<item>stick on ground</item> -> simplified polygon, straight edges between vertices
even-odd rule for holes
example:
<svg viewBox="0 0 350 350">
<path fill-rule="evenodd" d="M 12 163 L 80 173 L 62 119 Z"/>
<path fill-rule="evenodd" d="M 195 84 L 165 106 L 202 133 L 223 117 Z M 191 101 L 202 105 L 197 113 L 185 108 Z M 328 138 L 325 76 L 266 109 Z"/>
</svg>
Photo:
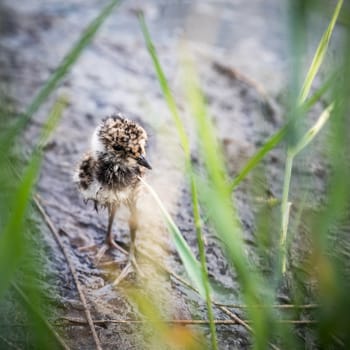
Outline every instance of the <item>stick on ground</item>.
<svg viewBox="0 0 350 350">
<path fill-rule="evenodd" d="M 97 350 L 102 350 L 102 347 L 94 326 L 89 308 L 88 308 L 85 296 L 83 292 L 82 287 L 79 281 L 74 264 L 72 262 L 68 252 L 61 239 L 56 228 L 47 214 L 41 203 L 41 201 L 38 195 L 34 195 L 34 202 L 36 206 L 53 235 L 63 254 L 65 258 L 72 275 L 81 301 L 83 306 L 87 321 L 89 325 Z"/>
</svg>

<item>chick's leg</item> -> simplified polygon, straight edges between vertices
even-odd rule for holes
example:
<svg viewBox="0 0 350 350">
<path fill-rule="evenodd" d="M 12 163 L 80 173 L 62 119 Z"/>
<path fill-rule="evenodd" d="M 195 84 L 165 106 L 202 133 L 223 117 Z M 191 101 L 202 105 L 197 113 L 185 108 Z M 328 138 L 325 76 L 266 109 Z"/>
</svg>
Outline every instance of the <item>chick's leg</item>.
<svg viewBox="0 0 350 350">
<path fill-rule="evenodd" d="M 108 208 L 108 212 L 109 216 L 108 220 L 107 237 L 107 243 L 111 248 L 115 248 L 119 250 L 123 253 L 125 253 L 125 250 L 116 243 L 113 237 L 112 227 L 113 225 L 114 220 L 117 207 L 115 204 L 111 204 Z"/>
<path fill-rule="evenodd" d="M 108 225 L 106 239 L 106 244 L 103 245 L 98 252 L 96 256 L 96 260 L 98 263 L 105 253 L 109 248 L 114 248 L 120 251 L 124 254 L 126 254 L 126 251 L 116 243 L 113 237 L 113 234 L 112 229 L 115 216 L 117 208 L 117 204 L 110 204 L 108 207 Z"/>
<path fill-rule="evenodd" d="M 130 213 L 131 213 L 129 221 L 130 238 L 131 242 L 130 240 L 129 256 L 127 264 L 122 271 L 118 277 L 113 283 L 114 286 L 118 285 L 130 272 L 130 271 L 133 267 L 138 274 L 141 274 L 141 272 L 136 261 L 136 245 L 135 247 L 136 232 L 138 228 L 138 215 L 136 205 L 137 204 L 133 202 L 129 205 Z"/>
<path fill-rule="evenodd" d="M 137 210 L 136 205 L 135 205 L 130 208 L 131 214 L 129 221 L 130 239 L 131 239 L 129 253 L 129 261 L 134 265 L 135 269 L 139 271 L 139 269 L 136 260 L 136 246 L 135 242 L 136 238 L 136 234 L 138 227 L 138 214 Z"/>
</svg>

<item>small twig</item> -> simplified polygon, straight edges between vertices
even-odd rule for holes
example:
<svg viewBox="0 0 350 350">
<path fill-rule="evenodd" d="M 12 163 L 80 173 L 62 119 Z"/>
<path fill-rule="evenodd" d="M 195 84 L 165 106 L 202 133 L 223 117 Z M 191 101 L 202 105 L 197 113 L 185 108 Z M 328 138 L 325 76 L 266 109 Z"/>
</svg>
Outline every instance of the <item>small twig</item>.
<svg viewBox="0 0 350 350">
<path fill-rule="evenodd" d="M 217 306 L 222 306 L 232 308 L 242 309 L 253 308 L 268 308 L 289 309 L 314 309 L 319 307 L 319 305 L 317 304 L 303 304 L 299 305 L 295 304 L 282 304 L 262 305 L 250 305 L 238 304 L 234 304 L 216 303 Z"/>
<path fill-rule="evenodd" d="M 206 59 L 211 61 L 214 69 L 220 74 L 225 76 L 231 80 L 236 80 L 245 84 L 256 91 L 264 104 L 267 112 L 269 113 L 270 117 L 274 118 L 278 111 L 276 103 L 271 99 L 262 84 L 255 80 L 250 77 L 238 69 L 227 65 L 220 56 L 212 52 L 209 52 L 201 47 L 192 45 L 192 46 L 196 52 Z"/>
<path fill-rule="evenodd" d="M 154 322 L 173 324 L 193 325 L 201 324 L 205 325 L 209 324 L 209 320 L 205 320 L 185 319 L 179 320 L 160 320 Z M 98 320 L 93 320 L 94 324 L 103 324 L 107 323 L 120 324 L 143 324 L 149 322 L 146 320 L 126 320 L 104 319 L 100 319 Z M 72 323 L 79 324 L 86 324 L 86 320 L 79 318 L 69 318 L 65 317 L 61 319 Z M 237 322 L 233 320 L 214 320 L 214 323 L 220 325 L 228 325 L 237 324 Z"/>
<path fill-rule="evenodd" d="M 72 275 L 81 301 L 83 306 L 87 321 L 91 330 L 93 337 L 97 350 L 102 350 L 101 344 L 100 342 L 93 323 L 90 311 L 87 305 L 86 299 L 77 275 L 75 267 L 71 260 L 67 250 L 62 241 L 59 235 L 57 230 L 41 204 L 40 198 L 36 194 L 33 199 L 36 206 L 54 236 L 56 241 L 60 248 L 65 258 Z"/>
<path fill-rule="evenodd" d="M 235 314 L 225 307 L 223 306 L 218 306 L 220 310 L 221 310 L 234 320 L 234 321 L 243 326 L 253 334 L 254 334 L 254 330 L 247 324 L 251 322 L 243 320 L 240 318 Z M 272 343 L 270 343 L 271 348 L 275 350 L 280 350 L 277 346 Z M 218 305 L 214 302 L 213 304 L 217 306 Z"/>
<path fill-rule="evenodd" d="M 207 325 L 210 323 L 209 320 L 185 319 L 176 319 L 174 320 L 160 320 L 155 322 L 172 324 L 193 325 Z M 143 324 L 149 322 L 146 320 L 127 320 L 105 319 L 100 319 L 96 320 L 93 320 L 93 323 L 97 325 L 100 324 L 112 323 L 113 324 Z M 311 320 L 279 320 L 278 323 L 286 323 L 297 324 L 301 325 L 314 324 L 318 322 Z M 64 317 L 60 319 L 70 322 L 74 324 L 81 325 L 87 324 L 87 321 L 81 318 L 74 318 Z M 230 325 L 241 324 L 235 320 L 230 319 L 228 320 L 214 320 L 214 323 L 218 325 Z M 252 321 L 245 320 L 244 323 L 249 323 Z"/>
<path fill-rule="evenodd" d="M 1 335 L 0 334 L 0 339 L 10 347 L 17 350 L 21 350 L 21 349 L 11 342 Z"/>
<path fill-rule="evenodd" d="M 228 66 L 226 63 L 222 62 L 218 59 L 214 59 L 212 65 L 215 70 L 220 74 L 227 77 L 231 80 L 235 80 L 242 83 L 255 90 L 259 96 L 260 101 L 262 108 L 262 112 L 274 123 L 279 123 L 280 121 L 278 114 L 279 111 L 277 103 L 271 98 L 265 89 L 262 84 L 243 73 L 236 68 Z"/>
<path fill-rule="evenodd" d="M 28 305 L 28 307 L 32 309 L 41 320 L 57 341 L 65 350 L 70 350 L 70 348 L 53 328 L 49 322 L 39 313 L 37 311 L 31 304 L 30 300 L 28 298 L 18 285 L 14 282 L 11 283 L 11 284 L 13 288 L 27 305 Z"/>
<path fill-rule="evenodd" d="M 229 310 L 225 307 L 221 306 L 217 306 L 232 319 L 239 324 L 243 326 L 248 330 L 251 332 L 253 332 L 253 330 L 247 323 L 247 322 L 238 317 L 238 316 Z M 216 303 L 213 304 L 216 305 Z"/>
<path fill-rule="evenodd" d="M 252 331 L 251 327 L 244 321 L 224 306 L 214 301 L 212 301 L 214 306 L 216 306 L 238 324 L 244 326 L 247 330 Z M 170 270 L 164 267 L 163 267 L 170 275 L 184 285 L 197 293 L 199 293 L 197 289 L 195 288 L 188 282 Z"/>
</svg>

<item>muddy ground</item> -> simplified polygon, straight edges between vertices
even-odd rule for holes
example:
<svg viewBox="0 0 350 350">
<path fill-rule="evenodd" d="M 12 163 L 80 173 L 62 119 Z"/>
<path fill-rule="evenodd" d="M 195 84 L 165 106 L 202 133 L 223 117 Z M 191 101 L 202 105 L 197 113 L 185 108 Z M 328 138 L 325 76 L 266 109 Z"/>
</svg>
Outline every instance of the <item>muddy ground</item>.
<svg viewBox="0 0 350 350">
<path fill-rule="evenodd" d="M 148 155 L 153 168 L 146 180 L 154 187 L 192 248 L 198 254 L 188 188 L 183 171 L 183 157 L 176 132 L 162 95 L 136 19 L 132 11 L 137 1 L 129 1 L 119 7 L 107 21 L 92 43 L 85 51 L 54 96 L 36 114 L 26 136 L 26 142 L 32 144 L 55 99 L 63 95 L 70 101 L 61 120 L 45 151 L 45 159 L 38 186 L 41 202 L 56 229 L 73 262 L 94 319 L 132 320 L 140 317 L 135 304 L 125 297 L 127 287 L 133 286 L 146 297 L 147 288 L 154 292 L 161 312 L 165 319 L 207 319 L 206 309 L 199 296 L 170 275 L 157 269 L 147 260 L 139 260 L 150 282 L 141 286 L 132 274 L 119 288 L 113 289 L 110 284 L 123 266 L 124 256 L 118 252 L 109 252 L 101 263 L 114 262 L 110 265 L 93 263 L 98 247 L 82 252 L 81 247 L 96 244 L 100 246 L 104 241 L 107 220 L 105 212 L 96 213 L 91 205 L 84 204 L 72 181 L 72 173 L 81 156 L 89 148 L 89 138 L 94 128 L 103 117 L 119 110 L 141 123 L 149 133 Z M 228 168 L 232 177 L 265 140 L 283 124 L 283 114 L 277 102 L 283 87 L 285 65 L 281 35 L 276 24 L 280 9 L 270 1 L 263 7 L 257 0 L 255 6 L 237 2 L 231 3 L 207 1 L 204 5 L 179 1 L 174 4 L 158 1 L 149 1 L 141 3 L 161 60 L 183 115 L 192 142 L 193 158 L 198 158 L 194 130 L 184 104 L 178 55 L 185 41 L 187 48 L 196 58 L 203 88 L 225 151 Z M 66 2 L 4 1 L 2 12 L 6 25 L 1 44 L 1 59 L 4 66 L 3 77 L 18 108 L 24 109 L 100 7 L 100 1 L 72 0 Z M 43 273 L 52 276 L 49 288 L 54 291 L 55 314 L 48 318 L 53 322 L 67 318 L 86 319 L 82 305 L 65 258 L 47 226 L 42 225 L 45 249 L 48 253 Z M 187 279 L 185 272 L 165 227 L 160 213 L 152 199 L 145 193 L 140 203 L 142 222 L 137 238 L 138 248 L 156 258 L 169 269 Z M 225 259 L 218 240 L 207 227 L 206 231 L 208 267 L 218 301 L 239 302 L 239 289 L 234 273 Z M 149 334 L 142 333 L 140 325 L 106 323 L 95 327 L 103 349 L 140 349 L 152 347 Z M 254 252 L 256 223 L 254 217 L 258 210 L 251 180 L 238 188 L 235 197 L 249 256 L 254 260 L 259 259 Z M 265 160 L 261 181 L 263 188 L 259 195 L 264 199 L 271 195 L 280 198 L 284 155 L 281 148 L 272 152 Z M 67 321 L 58 331 L 72 349 L 94 349 L 95 345 L 88 324 L 72 324 Z M 241 325 L 217 326 L 220 349 L 249 348 L 249 334 Z M 128 247 L 127 212 L 121 210 L 113 227 L 117 240 L 123 247 Z M 324 172 L 320 161 L 315 157 L 312 166 L 298 176 L 313 177 L 317 193 L 322 193 Z M 271 233 L 278 233 L 278 207 L 269 210 Z M 195 341 L 202 342 L 209 338 L 209 327 L 189 325 L 205 336 Z M 216 307 L 215 319 L 229 319 L 228 315 Z M 264 18 L 267 12 L 274 14 L 269 24 Z M 236 314 L 244 318 L 242 311 L 232 309 Z"/>
</svg>

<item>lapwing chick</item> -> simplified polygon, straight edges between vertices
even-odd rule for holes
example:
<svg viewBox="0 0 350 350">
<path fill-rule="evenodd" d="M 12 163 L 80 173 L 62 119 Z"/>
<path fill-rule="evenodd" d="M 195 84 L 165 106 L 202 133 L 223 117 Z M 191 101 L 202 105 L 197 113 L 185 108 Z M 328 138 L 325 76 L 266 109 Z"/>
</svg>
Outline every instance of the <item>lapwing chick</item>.
<svg viewBox="0 0 350 350">
<path fill-rule="evenodd" d="M 143 128 L 135 122 L 125 118 L 121 113 L 106 118 L 98 125 L 92 136 L 90 150 L 85 155 L 81 161 L 75 174 L 74 179 L 86 202 L 92 200 L 97 211 L 99 207 L 107 208 L 108 212 L 108 221 L 106 243 L 100 250 L 97 256 L 98 261 L 109 247 L 124 251 L 114 240 L 112 230 L 114 218 L 117 210 L 121 205 L 126 205 L 130 212 L 129 224 L 130 236 L 130 246 L 128 263 L 114 283 L 116 285 L 129 273 L 132 266 L 138 271 L 135 255 L 135 240 L 139 222 L 138 217 L 137 201 L 142 185 L 140 178 L 144 176 L 146 169 L 152 169 L 146 158 L 146 150 L 147 134 Z"/>
</svg>

